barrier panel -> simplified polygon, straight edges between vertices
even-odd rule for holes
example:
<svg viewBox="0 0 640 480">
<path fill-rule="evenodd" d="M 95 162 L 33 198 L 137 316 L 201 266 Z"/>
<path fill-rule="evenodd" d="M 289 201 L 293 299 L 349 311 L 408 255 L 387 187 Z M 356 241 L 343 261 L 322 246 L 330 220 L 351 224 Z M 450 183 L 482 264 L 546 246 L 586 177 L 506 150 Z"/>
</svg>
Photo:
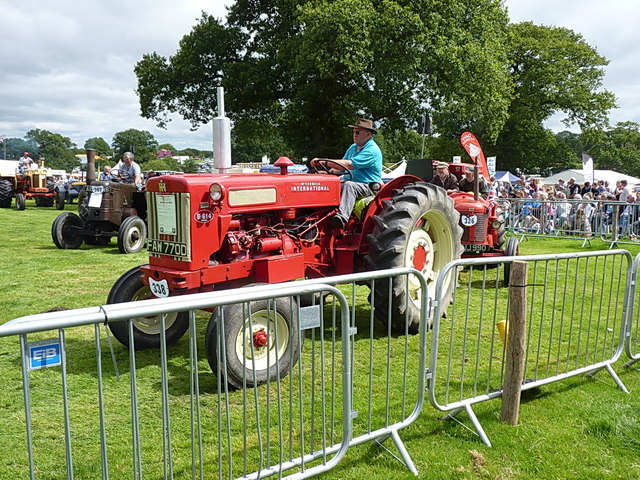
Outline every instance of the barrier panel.
<svg viewBox="0 0 640 480">
<path fill-rule="evenodd" d="M 388 293 L 399 281 L 417 293 L 421 315 L 428 310 L 425 280 L 415 269 L 394 270 L 135 302 L 34 315 L 17 319 L 0 326 L 0 337 L 15 343 L 23 373 L 9 380 L 0 428 L 10 434 L 12 446 L 25 444 L 15 438 L 27 436 L 26 449 L 3 461 L 2 470 L 6 478 L 96 478 L 101 471 L 101 478 L 232 478 L 255 479 L 277 474 L 278 478 L 307 478 L 337 466 L 349 447 L 366 441 L 392 439 L 409 470 L 417 472 L 397 432 L 415 421 L 424 403 L 426 356 L 426 322 L 421 320 L 420 336 L 398 334 L 391 330 L 391 319 L 380 323 L 381 312 L 362 304 L 379 289 Z M 160 350 L 136 351 L 132 320 L 159 316 L 162 327 L 174 320 L 176 312 L 188 312 L 189 328 L 184 340 L 167 347 L 164 328 L 160 328 Z M 111 361 L 103 360 L 112 338 L 101 334 L 101 324 L 129 321 L 129 347 L 113 344 Z M 203 309 L 215 310 L 216 321 L 206 326 Z M 261 380 L 257 372 L 266 369 L 271 375 Z M 301 353 L 289 359 L 297 343 Z M 16 363 L 5 355 L 0 362 Z M 288 337 L 292 351 L 283 346 Z M 118 371 L 127 364 L 129 371 Z"/>
<path fill-rule="evenodd" d="M 625 351 L 630 360 L 624 364 L 626 368 L 636 363 L 640 358 L 640 299 L 637 298 L 640 293 L 637 287 L 638 275 L 638 271 L 640 267 L 640 254 L 638 254 L 633 261 L 631 277 L 631 281 L 634 288 L 631 297 L 632 302 L 629 309 L 630 310 L 625 337 Z"/>
<path fill-rule="evenodd" d="M 628 392 L 611 366 L 620 356 L 623 348 L 627 314 L 630 301 L 631 283 L 630 254 L 623 249 L 595 252 L 461 260 L 450 263 L 441 272 L 436 284 L 428 396 L 433 406 L 453 417 L 465 410 L 484 444 L 491 445 L 472 408 L 474 404 L 502 396 L 505 358 L 505 342 L 501 336 L 508 317 L 508 289 L 527 288 L 527 304 L 524 381 L 522 391 L 581 374 L 593 375 L 605 369 L 623 391 Z M 529 262 L 528 284 L 506 286 L 510 264 L 514 260 Z M 452 274 L 458 277 L 458 287 L 451 292 L 443 290 L 443 278 Z M 447 318 L 441 318 L 446 310 Z"/>
</svg>

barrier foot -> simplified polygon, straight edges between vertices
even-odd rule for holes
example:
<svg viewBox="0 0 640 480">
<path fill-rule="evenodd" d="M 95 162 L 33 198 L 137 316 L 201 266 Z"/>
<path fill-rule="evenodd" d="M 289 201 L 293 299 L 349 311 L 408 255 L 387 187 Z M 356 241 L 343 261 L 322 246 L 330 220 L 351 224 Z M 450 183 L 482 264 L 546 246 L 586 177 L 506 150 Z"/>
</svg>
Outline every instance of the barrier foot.
<svg viewBox="0 0 640 480">
<path fill-rule="evenodd" d="M 639 359 L 638 358 L 634 358 L 623 364 L 623 367 L 626 368 L 633 366 Z"/>
<path fill-rule="evenodd" d="M 613 369 L 610 364 L 608 364 L 603 367 L 600 367 L 589 372 L 584 376 L 591 377 L 595 378 L 595 374 L 596 374 L 604 368 L 606 368 L 612 378 L 620 389 L 624 392 L 628 394 L 630 393 Z"/>
<path fill-rule="evenodd" d="M 489 447 L 492 447 L 491 443 L 488 438 L 470 405 L 466 404 L 464 408 L 474 427 L 475 427 L 475 431 L 471 429 L 466 425 L 456 418 L 455 418 L 457 414 L 461 412 L 463 408 L 458 408 L 452 411 L 443 418 L 443 420 L 449 419 L 449 418 L 455 421 L 459 424 L 473 433 L 477 434 L 483 442 L 483 443 Z"/>
<path fill-rule="evenodd" d="M 397 431 L 398 430 L 392 430 L 389 435 L 382 437 L 376 441 L 380 447 L 384 448 L 388 452 L 401 463 L 407 467 L 415 476 L 418 476 L 418 472 L 408 452 Z M 382 444 L 389 436 L 393 439 L 394 443 L 402 458 L 402 459 L 399 458 L 392 452 Z"/>
</svg>

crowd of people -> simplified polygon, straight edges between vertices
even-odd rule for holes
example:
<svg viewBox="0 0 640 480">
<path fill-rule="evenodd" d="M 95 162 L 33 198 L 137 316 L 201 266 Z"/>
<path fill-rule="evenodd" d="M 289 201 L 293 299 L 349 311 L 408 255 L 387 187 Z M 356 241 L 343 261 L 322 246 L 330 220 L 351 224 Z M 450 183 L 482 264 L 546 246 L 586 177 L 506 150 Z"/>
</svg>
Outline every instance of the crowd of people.
<svg viewBox="0 0 640 480">
<path fill-rule="evenodd" d="M 512 228 L 517 232 L 529 232 L 549 234 L 563 230 L 589 235 L 596 233 L 611 233 L 616 216 L 619 235 L 640 236 L 640 192 L 634 192 L 623 178 L 611 186 L 608 181 L 598 180 L 593 182 L 585 181 L 581 186 L 572 176 L 567 183 L 561 179 L 554 185 L 544 186 L 539 178 L 527 180 L 525 176 L 521 176 L 515 183 L 492 181 L 489 188 L 491 197 L 501 199 L 515 199 L 510 210 Z"/>
</svg>

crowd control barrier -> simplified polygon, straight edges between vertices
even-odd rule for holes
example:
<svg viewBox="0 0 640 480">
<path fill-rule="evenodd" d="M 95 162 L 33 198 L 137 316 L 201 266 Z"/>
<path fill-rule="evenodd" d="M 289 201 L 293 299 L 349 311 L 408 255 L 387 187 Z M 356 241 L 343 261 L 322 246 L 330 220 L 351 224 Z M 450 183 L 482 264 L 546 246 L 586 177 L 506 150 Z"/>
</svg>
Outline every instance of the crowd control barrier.
<svg viewBox="0 0 640 480">
<path fill-rule="evenodd" d="M 422 315 L 430 309 L 425 280 L 419 272 L 405 268 L 376 272 L 102 306 L 33 315 L 13 320 L 0 326 L 0 338 L 15 345 L 16 356 L 0 358 L 0 362 L 16 362 L 18 375 L 9 382 L 22 388 L 7 388 L 0 426 L 20 446 L 26 436 L 26 450 L 16 451 L 3 467 L 5 478 L 131 478 L 254 479 L 270 477 L 303 479 L 334 468 L 354 444 L 391 439 L 408 469 L 418 473 L 398 433 L 416 420 L 425 402 L 426 322 L 422 318 L 419 335 L 404 335 L 392 332 L 390 319 L 381 322 L 366 298 L 379 288 L 390 292 L 392 282 L 402 282 L 418 293 Z M 167 345 L 163 327 L 159 350 L 136 351 L 131 319 L 159 315 L 163 326 L 174 312 L 188 312 L 189 328 L 185 337 L 175 345 Z M 280 317 L 292 317 L 297 323 L 299 354 L 291 363 L 280 341 L 290 333 Z M 103 325 L 124 321 L 129 325 L 129 347 L 124 347 L 103 333 Z M 240 357 L 244 376 L 236 379 L 234 389 L 222 374 L 212 374 L 210 364 L 220 373 Z M 262 330 L 273 343 L 272 354 L 261 357 L 256 353 L 255 332 Z M 247 320 L 228 342 L 229 317 L 240 309 Z M 275 373 L 262 385 L 255 374 L 259 360 Z M 204 309 L 216 311 L 215 336 L 206 335 L 208 316 Z"/>
<path fill-rule="evenodd" d="M 452 418 L 465 411 L 483 442 L 491 444 L 472 408 L 474 404 L 503 396 L 505 353 L 504 325 L 508 317 L 508 289 L 527 288 L 525 356 L 523 391 L 582 374 L 594 375 L 605 369 L 620 388 L 627 391 L 612 367 L 623 351 L 631 283 L 631 255 L 623 249 L 597 252 L 460 260 L 447 264 L 436 281 L 428 393 L 432 405 Z M 527 262 L 529 268 L 527 285 L 506 285 L 510 263 L 514 260 Z M 443 288 L 445 275 L 457 275 L 459 287 L 448 293 Z"/>
</svg>

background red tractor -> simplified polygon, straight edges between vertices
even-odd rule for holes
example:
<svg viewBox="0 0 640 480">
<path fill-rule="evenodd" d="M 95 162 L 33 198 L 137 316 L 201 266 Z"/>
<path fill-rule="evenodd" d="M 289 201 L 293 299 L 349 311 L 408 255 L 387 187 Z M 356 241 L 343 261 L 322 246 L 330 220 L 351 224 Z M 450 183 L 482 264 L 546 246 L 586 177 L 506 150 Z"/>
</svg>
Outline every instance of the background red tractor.
<svg viewBox="0 0 640 480">
<path fill-rule="evenodd" d="M 15 167 L 11 166 L 0 168 L 0 207 L 6 208 L 11 206 L 12 200 L 15 196 L 15 204 L 17 210 L 25 210 L 26 200 L 33 198 L 37 206 L 48 207 L 55 205 L 58 210 L 64 209 L 64 196 L 57 191 L 55 182 L 51 170 L 44 166 L 44 162 L 42 159 L 39 168 L 25 170 L 24 173 L 17 173 Z"/>
</svg>

